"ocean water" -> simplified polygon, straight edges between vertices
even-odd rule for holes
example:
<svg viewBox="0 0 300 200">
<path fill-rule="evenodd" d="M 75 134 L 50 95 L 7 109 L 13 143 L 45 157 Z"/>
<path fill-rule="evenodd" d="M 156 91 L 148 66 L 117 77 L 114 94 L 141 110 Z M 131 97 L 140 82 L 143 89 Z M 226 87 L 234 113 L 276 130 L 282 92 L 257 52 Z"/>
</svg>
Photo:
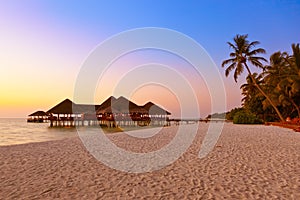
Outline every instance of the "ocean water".
<svg viewBox="0 0 300 200">
<path fill-rule="evenodd" d="M 39 142 L 46 141 L 64 139 L 62 138 L 76 137 L 77 133 L 76 128 L 60 128 L 54 127 L 56 128 L 50 128 L 48 123 L 27 123 L 26 119 L 14 118 L 0 118 L 0 146 L 8 145 L 21 144 L 35 142 Z"/>
</svg>

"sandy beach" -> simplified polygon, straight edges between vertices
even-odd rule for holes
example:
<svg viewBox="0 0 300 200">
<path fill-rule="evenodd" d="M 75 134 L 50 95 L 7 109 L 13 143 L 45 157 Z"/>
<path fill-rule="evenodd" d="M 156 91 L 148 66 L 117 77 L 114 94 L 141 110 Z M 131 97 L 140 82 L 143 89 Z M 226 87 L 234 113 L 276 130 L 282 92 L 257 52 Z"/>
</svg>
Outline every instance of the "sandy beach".
<svg viewBox="0 0 300 200">
<path fill-rule="evenodd" d="M 162 169 L 157 171 L 138 174 L 122 172 L 108 167 L 95 159 L 85 148 L 78 137 L 54 141 L 0 147 L 0 199 L 145 199 L 300 199 L 300 134 L 289 129 L 260 125 L 240 125 L 226 124 L 215 148 L 207 157 L 199 160 L 198 155 L 208 124 L 200 123 L 200 127 L 193 144 L 178 160 Z M 113 134 L 107 135 L 117 146 L 135 152 L 145 152 L 157 150 L 168 143 L 174 136 L 176 125 L 163 129 L 161 133 L 147 139 L 133 138 L 123 134 Z"/>
</svg>

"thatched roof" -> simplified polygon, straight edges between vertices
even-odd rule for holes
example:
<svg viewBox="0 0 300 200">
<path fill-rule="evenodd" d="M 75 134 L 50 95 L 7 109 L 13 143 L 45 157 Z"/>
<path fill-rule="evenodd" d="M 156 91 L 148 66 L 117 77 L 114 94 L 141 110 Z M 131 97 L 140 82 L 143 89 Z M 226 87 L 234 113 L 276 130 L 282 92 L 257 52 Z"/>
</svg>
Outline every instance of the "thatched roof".
<svg viewBox="0 0 300 200">
<path fill-rule="evenodd" d="M 107 108 L 111 106 L 116 100 L 116 98 L 112 96 L 109 97 L 109 98 L 105 100 L 101 105 L 100 103 L 99 109 L 98 107 L 97 112 L 98 110 L 102 110 Z"/>
<path fill-rule="evenodd" d="M 147 111 L 143 108 L 139 106 L 125 98 L 126 97 L 121 96 L 119 98 L 109 102 L 111 102 L 111 105 L 105 106 L 107 107 L 102 106 L 105 102 L 104 103 L 100 105 L 100 107 L 97 111 L 98 114 L 102 113 L 147 113 Z"/>
<path fill-rule="evenodd" d="M 55 106 L 49 110 L 48 109 L 47 113 L 58 114 L 74 114 L 91 113 L 95 113 L 97 109 L 98 109 L 100 105 L 81 104 L 77 104 L 68 99 L 65 99 L 65 100 Z"/>
<path fill-rule="evenodd" d="M 131 113 L 135 112 L 142 113 L 147 113 L 147 111 L 141 107 L 134 103 L 122 96 L 121 96 L 112 104 L 112 108 L 117 110 L 121 112 L 122 113 Z"/>
<path fill-rule="evenodd" d="M 46 112 L 42 111 L 37 111 L 33 113 L 27 116 L 33 117 L 31 116 L 48 116 L 48 114 Z"/>
<path fill-rule="evenodd" d="M 159 114 L 160 115 L 171 115 L 171 113 L 167 111 L 153 103 L 151 102 L 146 103 L 143 107 L 146 111 L 147 109 L 147 112 L 151 115 Z"/>
<path fill-rule="evenodd" d="M 55 106 L 46 112 L 48 113 L 51 114 L 49 113 L 56 114 L 73 114 L 73 109 L 72 109 L 74 104 L 71 100 L 67 99 L 65 99 L 65 100 Z"/>
<path fill-rule="evenodd" d="M 99 108 L 97 110 L 97 114 L 112 113 L 111 109 L 111 105 L 116 101 L 116 98 L 112 96 L 109 97 L 109 98 L 105 100 L 102 104 L 100 104 Z"/>
<path fill-rule="evenodd" d="M 68 99 L 66 99 L 49 110 L 47 111 L 46 115 L 49 114 L 76 114 L 91 113 L 91 114 L 95 113 L 99 114 L 110 113 L 140 113 L 144 114 L 148 113 L 151 115 L 159 114 L 160 115 L 170 115 L 171 113 L 165 110 L 151 102 L 149 102 L 143 106 L 139 106 L 122 96 L 117 99 L 115 97 L 111 96 L 100 105 L 81 104 L 77 104 Z"/>
<path fill-rule="evenodd" d="M 86 113 L 95 114 L 97 109 L 98 109 L 100 105 L 96 105 L 84 104 L 74 104 L 73 107 L 73 112 L 76 113 Z"/>
</svg>

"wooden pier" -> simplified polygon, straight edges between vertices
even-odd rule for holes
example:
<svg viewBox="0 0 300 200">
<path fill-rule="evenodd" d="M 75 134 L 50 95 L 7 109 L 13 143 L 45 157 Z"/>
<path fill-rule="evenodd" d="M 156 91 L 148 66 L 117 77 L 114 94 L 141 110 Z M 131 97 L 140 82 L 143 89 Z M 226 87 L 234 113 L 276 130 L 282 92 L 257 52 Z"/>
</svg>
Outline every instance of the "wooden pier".
<svg viewBox="0 0 300 200">
<path fill-rule="evenodd" d="M 120 127 L 125 127 L 152 126 L 170 126 L 170 122 L 168 119 L 162 118 L 155 118 L 151 119 L 150 117 L 141 117 L 137 118 L 128 116 L 120 118 L 120 117 L 107 116 L 103 117 L 104 116 L 90 117 L 83 116 L 81 117 L 74 117 L 70 116 L 68 117 L 54 116 L 49 118 L 50 123 L 50 127 L 65 127 L 86 126 L 99 126 L 111 128 Z"/>
<path fill-rule="evenodd" d="M 225 119 L 214 118 L 200 119 L 202 118 L 198 119 L 184 119 L 186 118 L 181 119 L 177 118 L 177 119 L 175 118 L 173 119 L 169 119 L 171 125 L 172 124 L 176 125 L 185 124 L 190 124 L 202 122 L 206 123 L 211 122 L 217 122 L 215 123 L 222 122 L 231 122 Z"/>
</svg>

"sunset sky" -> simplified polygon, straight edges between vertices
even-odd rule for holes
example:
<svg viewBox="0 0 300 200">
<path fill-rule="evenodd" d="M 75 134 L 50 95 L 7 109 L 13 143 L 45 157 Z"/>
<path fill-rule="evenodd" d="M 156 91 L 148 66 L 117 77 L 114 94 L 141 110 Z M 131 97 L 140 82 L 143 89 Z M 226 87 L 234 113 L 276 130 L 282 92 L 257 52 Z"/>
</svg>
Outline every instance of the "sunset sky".
<svg viewBox="0 0 300 200">
<path fill-rule="evenodd" d="M 261 46 L 267 50 L 266 59 L 277 50 L 290 52 L 291 43 L 300 43 L 300 1 L 277 0 L 267 1 L 259 0 L 249 1 L 148 1 L 100 1 L 36 0 L 0 1 L 0 117 L 24 117 L 37 110 L 47 110 L 66 98 L 73 99 L 73 92 L 78 74 L 86 58 L 101 42 L 114 35 L 130 29 L 146 27 L 158 27 L 176 30 L 194 39 L 205 49 L 218 67 L 224 81 L 227 97 L 227 110 L 240 105 L 241 96 L 239 87 L 245 80 L 244 76 L 240 77 L 238 83 L 234 82 L 232 76 L 225 78 L 224 71 L 221 67 L 221 62 L 228 57 L 230 51 L 226 42 L 231 40 L 237 34 L 249 34 L 249 40 L 260 40 Z M 147 50 L 134 53 L 116 61 L 103 79 L 99 83 L 95 97 L 96 103 L 100 103 L 111 95 L 124 95 L 127 88 L 116 90 L 108 85 L 113 82 L 117 85 L 133 67 L 140 65 L 156 62 L 170 66 L 167 69 L 162 66 L 149 66 L 158 73 L 164 74 L 164 69 L 175 70 L 188 79 L 194 91 L 201 111 L 200 116 L 204 117 L 210 113 L 210 106 L 208 89 L 205 85 L 205 77 L 196 76 L 192 68 L 177 57 L 164 52 Z M 138 104 L 144 104 L 147 100 L 152 101 L 164 107 L 178 117 L 180 104 L 176 98 L 176 93 L 160 84 L 137 85 L 128 97 Z M 196 116 L 192 107 L 188 109 L 190 118 Z"/>
</svg>

